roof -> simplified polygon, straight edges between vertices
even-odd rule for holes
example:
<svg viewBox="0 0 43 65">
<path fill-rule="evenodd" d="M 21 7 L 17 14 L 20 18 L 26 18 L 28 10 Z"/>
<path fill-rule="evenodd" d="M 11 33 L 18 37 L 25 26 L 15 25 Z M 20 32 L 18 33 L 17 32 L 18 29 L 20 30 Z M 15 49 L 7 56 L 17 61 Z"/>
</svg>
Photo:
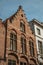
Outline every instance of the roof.
<svg viewBox="0 0 43 65">
<path fill-rule="evenodd" d="M 42 22 L 41 22 L 34 18 L 35 19 L 33 19 L 29 22 L 32 22 L 41 26 L 42 28 L 43 26 Z"/>
<path fill-rule="evenodd" d="M 23 7 L 20 5 L 17 11 L 12 15 L 2 22 L 5 22 L 9 19 L 11 19 L 16 16 L 19 10 L 22 9 L 22 11 L 25 11 L 21 8 Z"/>
</svg>

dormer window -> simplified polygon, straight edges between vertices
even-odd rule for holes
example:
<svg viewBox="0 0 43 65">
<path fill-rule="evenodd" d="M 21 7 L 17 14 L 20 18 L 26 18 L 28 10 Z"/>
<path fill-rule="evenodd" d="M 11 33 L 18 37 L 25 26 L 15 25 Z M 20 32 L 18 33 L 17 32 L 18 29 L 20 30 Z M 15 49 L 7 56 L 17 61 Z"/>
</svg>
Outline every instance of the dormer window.
<svg viewBox="0 0 43 65">
<path fill-rule="evenodd" d="M 20 30 L 23 32 L 25 32 L 25 25 L 23 21 L 21 21 L 20 24 Z"/>
</svg>

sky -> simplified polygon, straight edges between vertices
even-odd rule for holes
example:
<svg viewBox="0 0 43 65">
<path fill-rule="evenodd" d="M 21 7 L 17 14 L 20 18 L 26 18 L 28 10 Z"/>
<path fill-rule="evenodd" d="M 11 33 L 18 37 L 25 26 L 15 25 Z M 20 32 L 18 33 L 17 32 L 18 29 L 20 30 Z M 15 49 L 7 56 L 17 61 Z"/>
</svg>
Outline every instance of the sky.
<svg viewBox="0 0 43 65">
<path fill-rule="evenodd" d="M 34 18 L 41 22 L 43 22 L 43 0 L 0 0 L 0 18 L 3 20 L 7 19 L 9 17 L 15 13 L 20 5 L 23 7 L 24 13 L 25 13 L 28 20 L 29 21 L 33 19 Z"/>
</svg>

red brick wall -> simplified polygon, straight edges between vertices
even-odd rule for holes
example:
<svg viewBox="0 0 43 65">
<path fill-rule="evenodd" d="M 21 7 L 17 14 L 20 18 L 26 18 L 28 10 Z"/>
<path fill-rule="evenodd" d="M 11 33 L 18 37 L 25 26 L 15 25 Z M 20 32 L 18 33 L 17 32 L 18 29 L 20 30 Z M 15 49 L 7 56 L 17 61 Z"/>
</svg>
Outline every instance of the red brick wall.
<svg viewBox="0 0 43 65">
<path fill-rule="evenodd" d="M 7 64 L 8 65 L 8 59 L 12 58 L 12 59 L 14 58 L 10 55 L 7 54 L 11 53 L 15 53 L 21 60 L 21 61 L 25 61 L 25 59 L 23 58 L 21 59 L 20 57 L 22 56 L 21 51 L 22 51 L 21 46 L 21 42 L 20 37 L 21 39 L 22 34 L 25 35 L 26 39 L 26 48 L 27 52 L 26 50 L 26 56 L 28 59 L 32 58 L 30 54 L 29 44 L 29 40 L 32 39 L 34 44 L 34 51 L 35 57 L 34 55 L 36 61 L 37 59 L 36 60 L 37 55 L 37 51 L 36 47 L 35 36 L 33 35 L 27 20 L 22 9 L 18 10 L 18 11 L 14 17 L 14 15 L 8 19 L 7 20 L 7 34 L 6 47 L 6 61 L 4 65 Z M 17 53 L 16 53 L 12 51 L 10 51 L 10 34 L 12 31 L 13 28 L 17 33 Z M 3 57 L 4 52 L 4 48 L 5 36 L 5 29 L 3 24 L 1 22 L 0 27 L 0 48 L 1 56 Z M 20 29 L 20 21 L 23 20 L 25 25 L 25 33 L 21 32 Z M 10 19 L 12 19 L 12 23 L 11 24 Z M 22 13 L 23 17 L 21 15 Z M 15 57 L 14 59 L 16 60 Z M 3 40 L 3 41 L 2 42 L 2 40 Z M 2 51 L 1 52 L 1 50 L 2 50 Z M 33 57 L 33 59 L 34 59 L 34 58 Z"/>
<path fill-rule="evenodd" d="M 3 24 L 1 20 L 0 22 L 0 58 L 2 58 L 3 60 L 4 56 L 4 51 L 5 39 L 5 29 Z"/>
</svg>

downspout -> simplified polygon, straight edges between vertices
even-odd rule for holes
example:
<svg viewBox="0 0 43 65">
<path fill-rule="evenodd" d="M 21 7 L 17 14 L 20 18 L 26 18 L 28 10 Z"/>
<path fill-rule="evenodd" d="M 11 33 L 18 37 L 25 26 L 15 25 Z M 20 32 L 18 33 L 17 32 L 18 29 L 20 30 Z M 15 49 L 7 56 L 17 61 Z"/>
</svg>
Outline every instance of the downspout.
<svg viewBox="0 0 43 65">
<path fill-rule="evenodd" d="M 6 61 L 6 50 L 7 38 L 7 20 L 4 25 L 5 27 L 5 44 L 4 55 L 4 61 Z"/>
</svg>

